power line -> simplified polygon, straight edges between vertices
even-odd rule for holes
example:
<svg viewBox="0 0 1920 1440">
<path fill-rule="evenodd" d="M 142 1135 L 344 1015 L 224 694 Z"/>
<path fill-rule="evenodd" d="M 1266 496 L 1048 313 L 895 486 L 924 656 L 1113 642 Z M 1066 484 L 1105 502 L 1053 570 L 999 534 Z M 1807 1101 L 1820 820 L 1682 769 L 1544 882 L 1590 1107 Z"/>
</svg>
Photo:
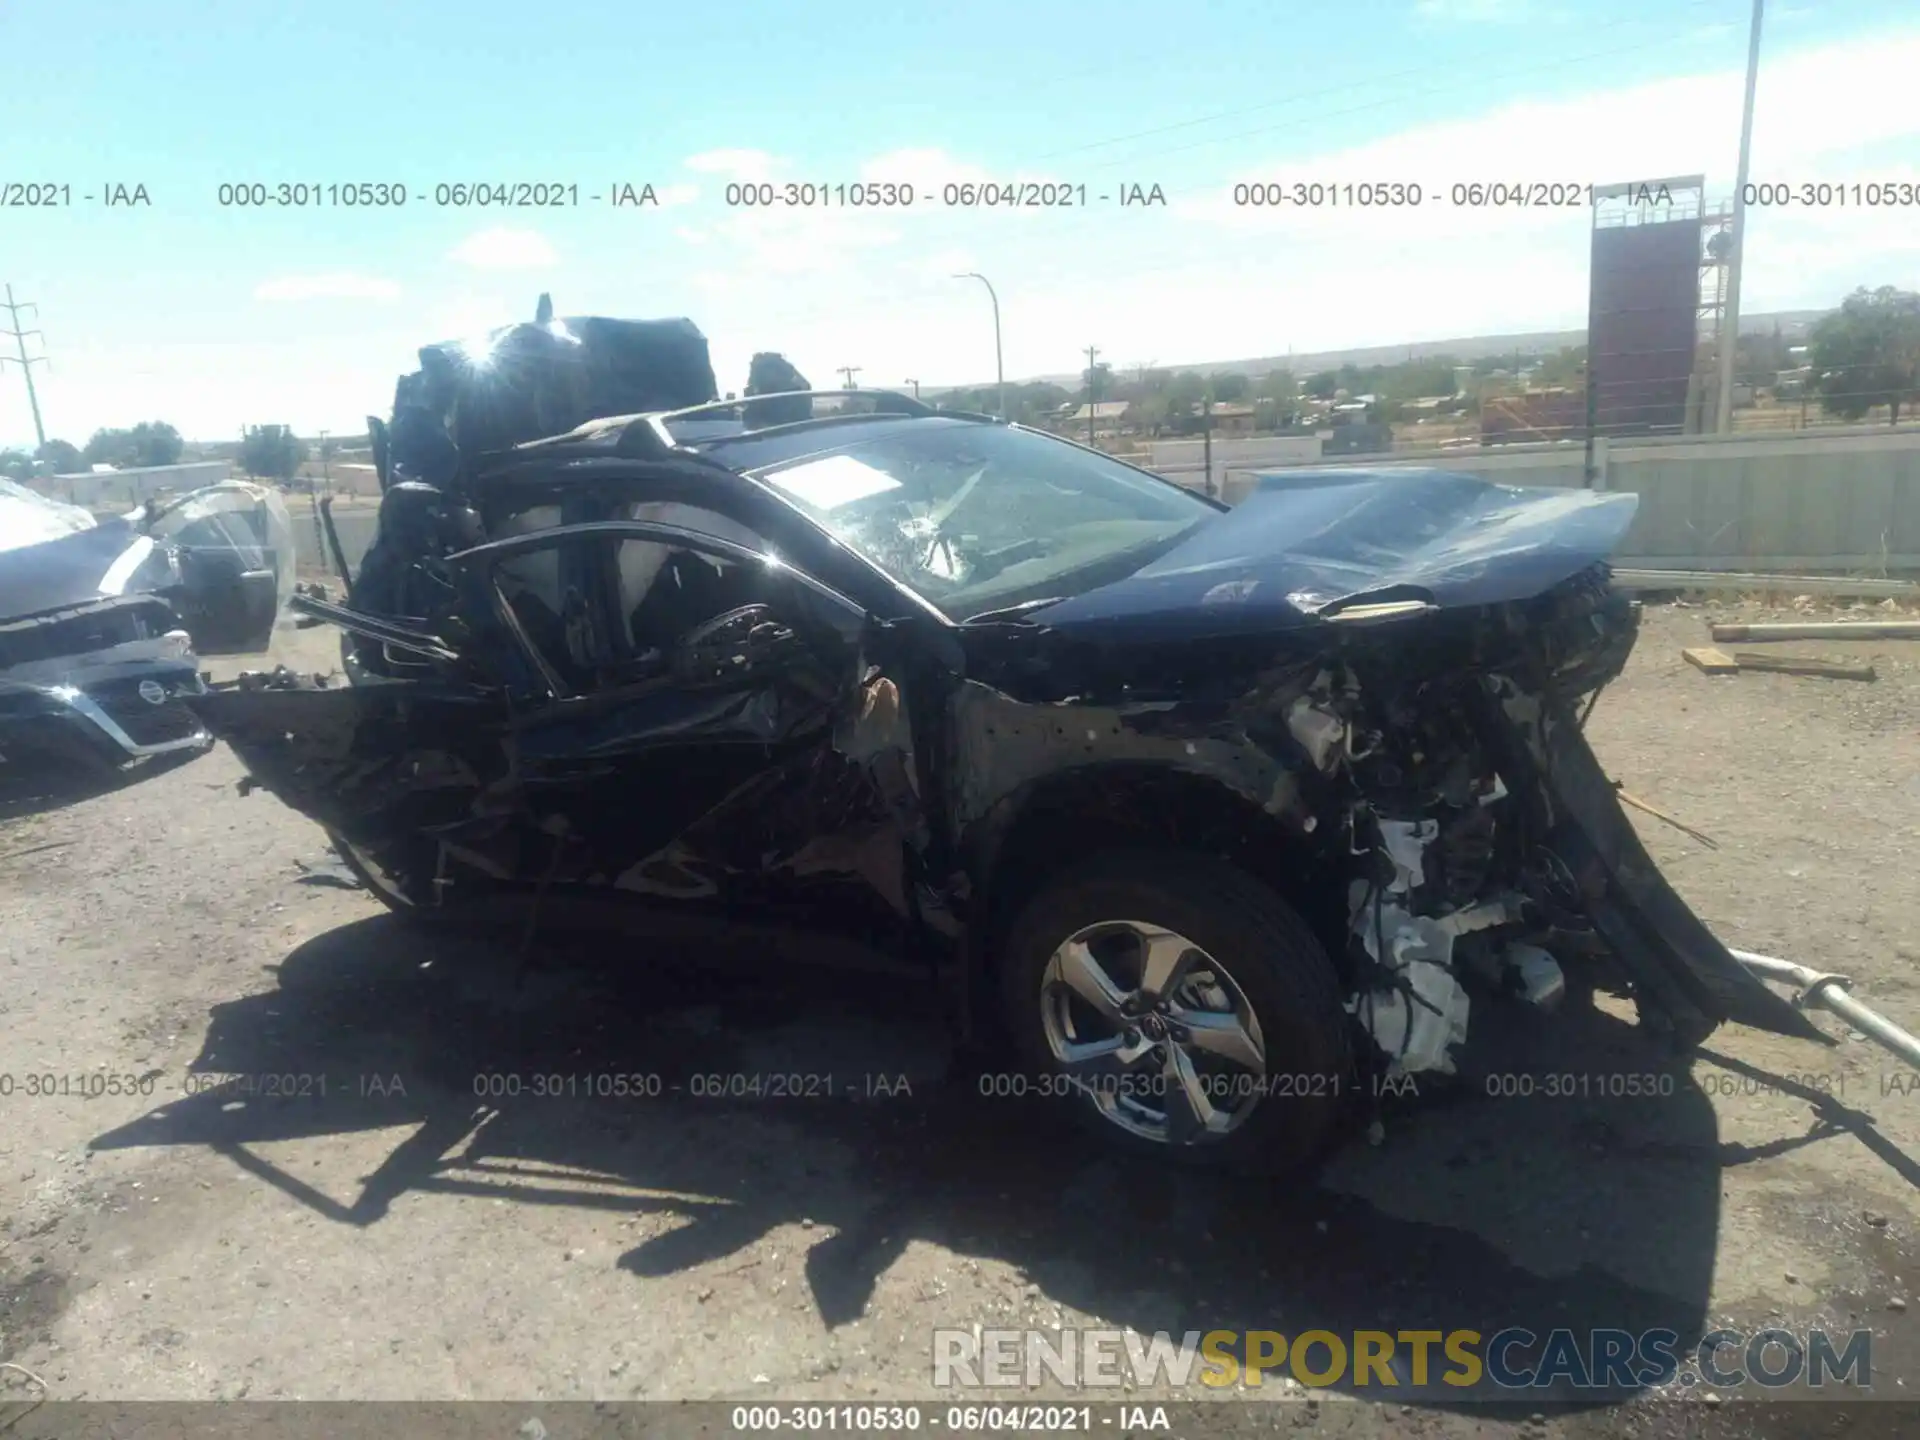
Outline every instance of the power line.
<svg viewBox="0 0 1920 1440">
<path fill-rule="evenodd" d="M 6 288 L 5 308 L 9 314 L 9 327 L 0 332 L 14 337 L 19 359 L 0 355 L 0 368 L 9 363 L 18 363 L 24 376 L 39 449 L 44 449 L 47 442 L 31 368 L 36 363 L 49 363 L 45 356 L 31 357 L 27 355 L 25 340 L 29 335 L 38 336 L 44 341 L 44 333 L 38 330 L 24 331 L 19 326 L 20 311 L 37 312 L 37 306 L 26 302 L 15 302 L 10 283 Z"/>
<path fill-rule="evenodd" d="M 842 366 L 837 368 L 837 373 L 843 374 L 845 389 L 855 389 L 853 377 L 860 372 L 863 367 Z"/>
</svg>

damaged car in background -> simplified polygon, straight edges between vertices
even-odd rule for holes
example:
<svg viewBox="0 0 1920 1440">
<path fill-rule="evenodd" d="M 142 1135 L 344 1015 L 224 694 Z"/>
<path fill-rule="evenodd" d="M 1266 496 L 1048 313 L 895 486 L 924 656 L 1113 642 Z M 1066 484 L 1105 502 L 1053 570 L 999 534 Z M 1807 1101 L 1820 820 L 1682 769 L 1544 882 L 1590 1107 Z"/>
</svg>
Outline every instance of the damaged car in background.
<svg viewBox="0 0 1920 1440">
<path fill-rule="evenodd" d="M 1639 621 L 1606 565 L 1635 512 L 1633 495 L 1518 489 L 1431 469 L 1309 471 L 1230 508 L 1098 452 L 1035 430 L 879 392 L 822 392 L 725 403 L 696 372 L 689 404 L 518 439 L 502 424 L 482 451 L 455 444 L 451 407 L 397 419 L 379 466 L 386 489 L 379 537 L 343 606 L 296 597 L 292 607 L 342 626 L 362 663 L 353 685 L 286 675 L 191 701 L 264 789 L 318 822 L 380 901 L 415 922 L 447 921 L 525 904 L 541 915 L 675 913 L 859 943 L 943 979 L 970 1033 L 1012 1044 L 1036 1078 L 1116 1143 L 1176 1159 L 1285 1168 L 1311 1163 L 1351 1121 L 1364 1077 L 1448 1074 L 1481 1006 L 1531 1006 L 1545 1025 L 1566 996 L 1601 986 L 1631 996 L 1642 1024 L 1687 1048 L 1727 1020 L 1817 1040 L 1807 1017 L 1745 970 L 1658 873 L 1582 733 L 1583 706 L 1624 667 Z M 459 405 L 566 393 L 579 324 L 541 317 L 555 340 L 467 353 Z"/>
<path fill-rule="evenodd" d="M 127 515 L 101 517 L 9 481 L 0 481 L 0 773 L 107 775 L 140 768 L 157 756 L 207 749 L 212 740 L 183 700 L 203 691 L 198 655 L 264 649 L 294 581 L 293 535 L 283 500 L 267 487 L 232 481 L 146 504 Z"/>
</svg>

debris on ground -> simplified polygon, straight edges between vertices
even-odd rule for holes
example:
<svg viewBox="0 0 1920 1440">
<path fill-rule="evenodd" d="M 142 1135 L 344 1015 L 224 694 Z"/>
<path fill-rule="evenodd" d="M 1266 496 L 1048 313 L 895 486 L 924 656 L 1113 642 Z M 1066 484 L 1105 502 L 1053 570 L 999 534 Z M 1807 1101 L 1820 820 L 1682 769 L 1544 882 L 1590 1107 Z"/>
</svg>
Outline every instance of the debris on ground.
<svg viewBox="0 0 1920 1440">
<path fill-rule="evenodd" d="M 232 683 L 235 688 L 245 691 L 272 690 L 312 690 L 329 688 L 333 675 L 316 672 L 306 673 L 294 671 L 283 663 L 268 671 L 242 671 Z"/>
<path fill-rule="evenodd" d="M 1711 675 L 1731 675 L 1747 670 L 1851 680 L 1874 681 L 1878 672 L 1868 663 L 1819 657 L 1779 655 L 1761 652 L 1742 651 L 1731 654 L 1713 647 L 1686 647 L 1681 650 L 1682 658 L 1704 673 Z"/>
<path fill-rule="evenodd" d="M 1681 650 L 1682 659 L 1708 675 L 1732 675 L 1738 673 L 1740 666 L 1729 654 L 1712 647 L 1688 647 Z"/>
<path fill-rule="evenodd" d="M 330 853 L 314 863 L 296 858 L 293 863 L 301 873 L 294 882 L 298 884 L 352 890 L 364 889 L 362 883 L 337 855 Z"/>
<path fill-rule="evenodd" d="M 1798 622 L 1743 624 L 1714 623 L 1710 626 L 1711 638 L 1717 642 L 1759 642 L 1773 640 L 1806 639 L 1920 639 L 1920 621 Z"/>
<path fill-rule="evenodd" d="M 1731 659 L 1741 669 L 1839 679 L 1873 681 L 1878 677 L 1872 664 L 1818 657 L 1777 655 L 1760 652 L 1736 651 Z"/>
<path fill-rule="evenodd" d="M 1711 849 L 1718 849 L 1718 843 L 1705 833 L 1694 828 L 1625 790 L 1619 783 L 1615 782 L 1614 787 L 1621 802 L 1656 818 L 1678 830 Z"/>
</svg>

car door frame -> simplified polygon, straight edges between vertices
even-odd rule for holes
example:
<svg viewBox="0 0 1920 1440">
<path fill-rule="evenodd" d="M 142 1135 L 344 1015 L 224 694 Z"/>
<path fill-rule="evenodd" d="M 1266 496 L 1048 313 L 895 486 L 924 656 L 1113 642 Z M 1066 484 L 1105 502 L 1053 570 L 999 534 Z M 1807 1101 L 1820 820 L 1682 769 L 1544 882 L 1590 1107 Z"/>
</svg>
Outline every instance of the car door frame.
<svg viewBox="0 0 1920 1440">
<path fill-rule="evenodd" d="M 651 521 L 609 520 L 548 527 L 483 543 L 445 557 L 469 614 L 481 606 L 514 642 L 521 664 L 516 673 L 501 677 L 525 687 L 531 677 L 552 703 L 591 699 L 596 692 L 580 692 L 559 676 L 523 627 L 497 580 L 498 566 L 517 555 L 595 540 L 639 540 L 671 545 L 731 562 L 770 569 L 808 591 L 848 623 L 842 638 L 849 638 L 869 628 L 875 619 L 871 612 L 802 568 L 788 564 L 778 556 L 703 531 Z"/>
<path fill-rule="evenodd" d="M 914 752 L 911 757 L 930 848 L 922 856 L 931 883 L 944 891 L 952 884 L 959 858 L 947 800 L 951 694 L 966 667 L 959 626 L 922 595 L 895 578 L 762 479 L 691 451 L 660 460 L 599 456 L 558 461 L 535 456 L 489 473 L 485 499 L 475 501 L 490 518 L 542 504 L 591 511 L 625 503 L 668 502 L 706 509 L 758 535 L 787 570 L 813 578 L 874 619 L 869 657 L 900 683 Z M 570 522 L 576 525 L 662 523 L 595 519 Z M 736 544 L 690 527 L 680 527 L 719 545 Z M 568 524 L 525 533 L 550 535 Z"/>
<path fill-rule="evenodd" d="M 726 788 L 671 801 L 683 816 L 630 851 L 588 836 L 582 857 L 601 880 L 587 884 L 607 892 L 638 889 L 609 879 L 688 854 L 726 866 L 724 845 L 709 851 L 685 837 L 718 833 L 709 826 L 735 806 L 751 817 L 754 797 L 772 797 L 767 830 L 773 859 L 725 868 L 720 901 L 759 894 L 805 927 L 850 937 L 871 936 L 882 908 L 917 946 L 923 919 L 914 897 L 923 872 L 914 817 L 898 812 L 875 757 L 892 749 L 906 768 L 915 765 L 914 735 L 868 729 L 871 689 L 890 678 L 868 649 L 883 622 L 834 587 L 776 555 L 692 528 L 655 521 L 614 520 L 550 527 L 473 547 L 447 558 L 466 614 L 477 619 L 481 604 L 511 647 L 506 666 L 492 653 L 484 659 L 515 696 L 517 734 L 639 705 L 670 691 L 715 697 L 710 728 L 697 703 L 664 723 L 655 737 L 637 728 L 604 750 L 583 749 L 577 770 L 563 761 L 551 775 L 523 772 L 537 786 L 593 785 L 597 766 L 640 765 L 643 777 L 676 747 L 767 745 L 765 768 L 736 774 Z M 577 687 L 555 671 L 516 618 L 499 578 L 499 566 L 517 554 L 583 543 L 603 576 L 618 563 L 613 541 L 659 543 L 730 562 L 773 569 L 806 603 L 773 612 L 826 667 L 832 687 L 817 712 L 798 711 L 799 723 L 788 729 L 774 702 L 776 729 L 758 733 L 758 717 L 730 709 L 723 697 L 780 684 L 780 671 L 687 679 L 674 669 L 593 689 Z M 853 829 L 812 824 L 816 793 L 840 815 L 848 779 L 867 795 Z M 861 882 L 823 910 L 807 902 L 856 876 Z M 901 847 L 878 881 L 872 861 Z M 606 775 L 610 796 L 636 779 Z M 805 756 L 838 756 L 824 773 Z M 835 850 L 842 838 L 869 848 Z M 489 653 L 500 648 L 475 635 Z"/>
</svg>

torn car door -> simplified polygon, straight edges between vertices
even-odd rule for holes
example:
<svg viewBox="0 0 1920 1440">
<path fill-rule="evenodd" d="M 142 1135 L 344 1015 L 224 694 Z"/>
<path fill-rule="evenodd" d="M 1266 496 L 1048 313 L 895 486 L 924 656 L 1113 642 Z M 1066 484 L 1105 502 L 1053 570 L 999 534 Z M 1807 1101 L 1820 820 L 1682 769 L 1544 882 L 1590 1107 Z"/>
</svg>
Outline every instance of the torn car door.
<svg viewBox="0 0 1920 1440">
<path fill-rule="evenodd" d="M 505 698 L 435 679 L 370 686 L 221 686 L 189 702 L 209 730 L 230 745 L 256 784 L 333 833 L 361 846 L 378 847 L 398 837 L 442 832 L 473 819 L 481 792 L 507 774 Z"/>
<path fill-rule="evenodd" d="M 866 612 L 808 574 L 736 542 L 669 524 L 613 521 L 559 527 L 497 541 L 448 558 L 471 617 L 486 594 L 502 645 L 517 649 L 542 693 L 527 696 L 510 728 L 515 791 L 535 853 L 513 863 L 544 885 L 602 887 L 671 906 L 745 912 L 885 942 L 910 915 L 904 831 L 912 827 L 912 741 L 896 680 L 870 662 Z"/>
</svg>

